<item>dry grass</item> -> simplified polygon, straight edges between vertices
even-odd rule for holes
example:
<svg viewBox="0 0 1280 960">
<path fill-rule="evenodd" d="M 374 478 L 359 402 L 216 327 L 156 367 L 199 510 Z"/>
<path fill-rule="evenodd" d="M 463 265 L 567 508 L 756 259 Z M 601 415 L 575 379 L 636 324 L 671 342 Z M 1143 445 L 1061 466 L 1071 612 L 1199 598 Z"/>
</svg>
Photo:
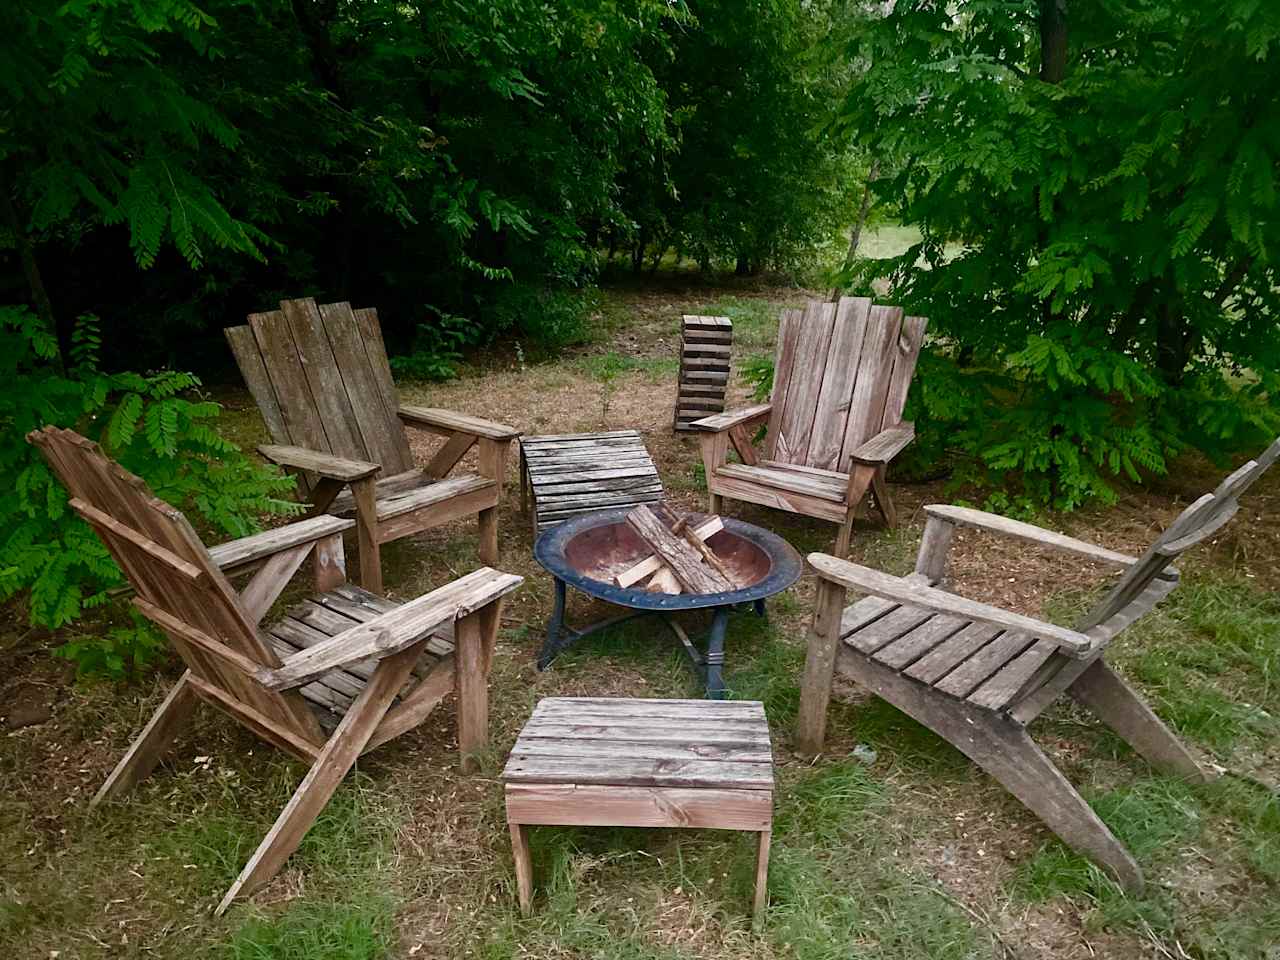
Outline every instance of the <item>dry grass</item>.
<svg viewBox="0 0 1280 960">
<path fill-rule="evenodd" d="M 1087 717 L 1064 708 L 1041 725 L 1039 736 L 1073 779 L 1141 836 L 1162 836 L 1161 847 L 1140 854 L 1156 883 L 1149 899 L 1130 901 L 1062 852 L 1037 822 L 959 754 L 891 709 L 855 690 L 842 690 L 832 713 L 830 751 L 815 767 L 790 752 L 790 730 L 812 586 L 807 578 L 773 604 L 769 626 L 742 617 L 731 625 L 729 682 L 740 694 L 765 698 L 775 734 L 780 792 L 769 926 L 759 938 L 747 926 L 751 844 L 738 836 L 693 831 L 536 830 L 538 915 L 518 920 L 498 779 L 502 758 L 538 698 L 551 695 L 697 696 L 697 684 L 667 640 L 637 628 L 594 639 L 539 674 L 533 663 L 551 600 L 550 580 L 532 562 L 528 522 L 518 514 L 513 461 L 500 544 L 504 567 L 528 578 L 506 609 L 492 685 L 492 751 L 478 777 L 458 774 L 451 705 L 418 730 L 372 755 L 304 850 L 251 904 L 215 921 L 208 910 L 296 783 L 300 769 L 211 712 L 181 738 L 168 761 L 128 802 L 91 814 L 85 802 L 160 697 L 171 675 L 122 686 L 75 681 L 47 655 L 59 638 L 6 629 L 12 667 L 2 691 L 51 704 L 52 721 L 8 734 L 0 746 L 0 939 L 10 957 L 541 957 L 670 958 L 983 957 L 1267 957 L 1280 853 L 1260 839 L 1279 825 L 1274 801 L 1243 786 L 1174 794 Z M 639 427 L 677 503 L 703 507 L 694 440 L 670 432 L 677 322 L 681 312 L 734 311 L 748 349 L 768 349 L 769 315 L 805 296 L 795 289 L 658 287 L 607 296 L 596 344 L 556 363 L 525 367 L 502 355 L 446 386 L 405 386 L 406 398 L 513 422 L 529 433 Z M 1248 498 L 1242 516 L 1188 564 L 1193 599 L 1117 651 L 1119 663 L 1148 682 L 1157 699 L 1204 688 L 1280 713 L 1272 667 L 1280 670 L 1276 604 L 1263 593 L 1280 587 L 1280 475 Z M 966 533 L 957 544 L 955 570 L 960 591 L 1027 611 L 1064 612 L 1105 572 Z M 1121 550 L 1135 550 L 1219 473 L 1194 463 L 1149 490 L 1129 490 L 1117 508 L 1048 519 L 1056 527 Z M 475 525 L 462 523 L 390 545 L 384 552 L 389 593 L 409 598 L 464 572 L 475 562 Z M 891 533 L 867 526 L 856 535 L 854 558 L 896 573 L 908 569 L 919 534 L 921 505 L 963 494 L 927 483 L 896 488 L 903 528 Z M 1201 742 L 1218 760 L 1263 779 L 1280 777 L 1276 724 L 1254 717 Z M 830 548 L 833 526 L 735 503 L 733 514 L 772 527 L 802 551 Z M 261 440 L 262 426 L 244 394 L 226 395 L 238 442 Z M 1224 604 L 1260 596 L 1251 618 L 1214 634 Z M 1239 656 L 1188 660 L 1175 653 L 1218 643 Z M 857 744 L 877 752 L 869 766 L 848 757 Z M 597 614 L 578 597 L 570 615 L 583 621 Z"/>
</svg>

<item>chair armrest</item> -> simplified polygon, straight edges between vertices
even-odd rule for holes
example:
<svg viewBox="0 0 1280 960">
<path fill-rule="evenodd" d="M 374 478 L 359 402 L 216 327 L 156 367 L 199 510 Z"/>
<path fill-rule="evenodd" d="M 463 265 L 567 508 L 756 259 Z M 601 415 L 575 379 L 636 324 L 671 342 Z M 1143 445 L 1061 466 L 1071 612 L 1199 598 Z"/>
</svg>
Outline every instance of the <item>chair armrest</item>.
<svg viewBox="0 0 1280 960">
<path fill-rule="evenodd" d="M 398 417 L 407 423 L 419 425 L 449 432 L 457 432 L 488 439 L 499 440 L 509 440 L 519 436 L 522 432 L 515 427 L 489 420 L 462 414 L 443 409 L 401 405 L 398 410 Z"/>
<path fill-rule="evenodd" d="M 1137 562 L 1137 558 L 1031 524 L 979 510 L 951 505 L 933 504 L 925 507 L 926 515 L 955 525 L 966 526 L 1034 543 L 1047 548 L 1122 567 L 1127 567 Z M 1159 575 L 1166 579 L 1177 579 L 1177 570 L 1169 568 Z"/>
<path fill-rule="evenodd" d="M 739 410 L 708 416 L 692 422 L 691 426 L 699 430 L 718 433 L 726 431 L 736 426 L 745 424 L 768 415 L 772 409 L 772 403 L 765 403 Z"/>
<path fill-rule="evenodd" d="M 207 551 L 216 565 L 225 572 L 231 573 L 285 550 L 311 542 L 317 541 L 343 532 L 354 527 L 356 521 L 325 515 L 321 515 L 213 546 Z"/>
<path fill-rule="evenodd" d="M 523 581 L 522 577 L 483 567 L 449 584 L 288 657 L 279 668 L 258 670 L 256 677 L 265 686 L 274 690 L 290 689 L 312 681 L 332 669 L 369 659 L 380 659 L 407 649 L 439 627 L 481 609 L 517 588 Z"/>
<path fill-rule="evenodd" d="M 856 448 L 850 456 L 854 463 L 876 466 L 887 463 L 913 441 L 915 437 L 914 423 L 910 422 L 903 422 L 885 429 Z"/>
<path fill-rule="evenodd" d="M 923 608 L 954 615 L 1002 629 L 1017 631 L 1055 643 L 1070 657 L 1088 658 L 1101 641 L 1076 631 L 1008 611 L 931 587 L 918 575 L 901 579 L 821 553 L 812 553 L 807 558 L 808 564 L 821 578 L 850 589 Z"/>
<path fill-rule="evenodd" d="M 381 469 L 380 465 L 372 462 L 350 459 L 298 446 L 263 444 L 257 448 L 263 456 L 274 463 L 312 472 L 324 477 L 346 482 L 356 481 L 378 473 Z"/>
</svg>

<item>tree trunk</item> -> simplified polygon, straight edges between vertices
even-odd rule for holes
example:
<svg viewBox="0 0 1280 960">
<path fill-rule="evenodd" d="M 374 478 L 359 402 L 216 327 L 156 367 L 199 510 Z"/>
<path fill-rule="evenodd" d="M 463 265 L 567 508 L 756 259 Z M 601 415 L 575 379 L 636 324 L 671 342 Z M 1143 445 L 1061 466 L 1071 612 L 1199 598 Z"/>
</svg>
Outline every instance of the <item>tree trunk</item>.
<svg viewBox="0 0 1280 960">
<path fill-rule="evenodd" d="M 740 276 L 748 276 L 751 272 L 749 257 L 743 253 L 739 253 L 736 260 L 735 269 L 735 275 Z"/>
<path fill-rule="evenodd" d="M 860 204 L 859 213 L 851 232 L 850 241 L 841 269 L 841 274 L 846 275 L 853 265 L 855 261 L 861 233 L 864 228 L 869 215 L 872 194 L 871 189 L 872 182 L 877 178 L 879 169 L 879 160 L 875 160 L 872 164 L 865 182 Z M 841 292 L 841 287 L 833 286 L 828 299 L 833 302 L 837 301 Z"/>
<path fill-rule="evenodd" d="M 20 217 L 9 191 L 17 179 L 7 172 L 0 186 L 0 213 L 13 236 L 35 311 L 54 335 L 58 345 L 58 352 L 51 361 L 58 373 L 65 374 L 64 356 L 69 344 L 69 331 L 60 329 L 54 312 L 24 220 Z"/>
<path fill-rule="evenodd" d="M 1059 84 L 1065 78 L 1068 48 L 1067 11 L 1067 0 L 1040 0 L 1039 30 L 1041 43 L 1041 58 L 1040 79 L 1046 83 Z"/>
<path fill-rule="evenodd" d="M 1157 308 L 1157 367 L 1168 385 L 1176 387 L 1182 383 L 1193 349 L 1193 334 L 1185 320 L 1180 298 L 1170 301 L 1162 301 Z"/>
</svg>

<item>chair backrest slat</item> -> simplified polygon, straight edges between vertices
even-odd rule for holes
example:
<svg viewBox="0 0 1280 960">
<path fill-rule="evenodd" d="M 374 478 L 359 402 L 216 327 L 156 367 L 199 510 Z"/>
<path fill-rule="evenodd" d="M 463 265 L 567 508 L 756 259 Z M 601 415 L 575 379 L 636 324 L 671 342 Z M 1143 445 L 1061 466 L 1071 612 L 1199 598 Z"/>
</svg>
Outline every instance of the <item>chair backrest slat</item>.
<svg viewBox="0 0 1280 960">
<path fill-rule="evenodd" d="M 925 318 L 903 317 L 902 308 L 872 304 L 868 298 L 842 298 L 838 304 L 811 301 L 803 311 L 785 311 L 780 326 L 766 457 L 781 462 L 831 470 L 848 471 L 850 454 L 862 443 L 900 421 L 927 325 Z"/>
<path fill-rule="evenodd" d="M 1169 568 L 1187 550 L 1208 538 L 1224 526 L 1238 510 L 1238 500 L 1265 472 L 1280 454 L 1279 438 L 1261 456 L 1248 462 L 1228 476 L 1214 491 L 1199 498 L 1182 511 L 1179 515 L 1156 539 L 1142 556 L 1126 570 L 1114 587 L 1085 618 L 1078 626 L 1082 631 L 1106 624 L 1125 612 L 1130 605 L 1140 602 L 1156 579 L 1177 576 Z"/>
<path fill-rule="evenodd" d="M 250 315 L 247 325 L 225 330 L 235 358 L 275 442 L 295 445 L 351 459 L 368 460 L 381 464 L 385 476 L 412 469 L 413 462 L 403 425 L 397 415 L 399 403 L 375 310 L 353 310 L 348 302 L 319 305 L 311 298 L 281 302 L 281 310 Z"/>
<path fill-rule="evenodd" d="M 28 436 L 42 451 L 53 470 L 72 495 L 73 504 L 90 523 L 145 604 L 209 636 L 254 663 L 275 668 L 280 663 L 237 600 L 236 594 L 180 511 L 153 496 L 141 480 L 107 458 L 96 445 L 72 431 L 46 427 Z M 308 740 L 323 742 L 313 715 L 297 693 L 282 694 L 265 688 L 236 664 L 196 648 L 172 630 L 165 630 L 176 650 L 196 676 Z"/>
</svg>

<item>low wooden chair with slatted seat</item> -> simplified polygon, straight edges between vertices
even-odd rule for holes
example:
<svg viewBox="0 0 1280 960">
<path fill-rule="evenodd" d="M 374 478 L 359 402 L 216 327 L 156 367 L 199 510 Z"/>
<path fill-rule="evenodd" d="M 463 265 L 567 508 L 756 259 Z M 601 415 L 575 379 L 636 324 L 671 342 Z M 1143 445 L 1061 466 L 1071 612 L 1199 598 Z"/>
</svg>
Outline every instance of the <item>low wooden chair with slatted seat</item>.
<svg viewBox="0 0 1280 960">
<path fill-rule="evenodd" d="M 901 307 L 874 305 L 867 298 L 845 298 L 838 303 L 810 301 L 803 310 L 784 310 L 779 330 L 771 402 L 692 421 L 693 428 L 702 431 L 701 447 L 713 515 L 722 513 L 723 498 L 732 498 L 831 521 L 840 525 L 833 552 L 844 557 L 848 551 L 853 523 L 869 491 L 888 526 L 897 524 L 885 477 L 888 464 L 914 439 L 914 425 L 901 419 L 927 324 L 926 318 L 904 317 Z M 752 432 L 767 418 L 767 428 L 761 453 L 752 445 Z M 730 446 L 742 462 L 728 462 Z"/>
<path fill-rule="evenodd" d="M 265 741 L 311 766 L 301 784 L 218 907 L 218 913 L 274 876 L 300 841 L 360 755 L 418 726 L 448 693 L 457 691 L 459 743 L 466 767 L 487 743 L 487 680 L 503 597 L 523 581 L 519 577 L 484 567 L 420 598 L 400 605 L 345 583 L 342 535 L 354 522 L 322 515 L 207 551 L 181 512 L 154 497 L 141 480 L 107 458 L 96 445 L 72 431 L 46 427 L 30 435 L 71 495 L 70 506 L 93 527 L 134 588 L 133 604 L 166 634 L 187 668 L 92 801 L 94 805 L 127 792 L 152 771 L 201 701 L 220 709 Z M 316 592 L 267 627 L 258 625 L 296 571 L 313 556 Z M 223 571 L 254 572 L 246 586 L 237 593 Z"/>
<path fill-rule="evenodd" d="M 381 592 L 380 545 L 473 514 L 479 518 L 481 562 L 498 563 L 498 513 L 507 452 L 520 431 L 507 425 L 446 410 L 399 403 L 376 312 L 341 303 L 319 305 L 309 298 L 281 301 L 280 310 L 249 315 L 247 324 L 224 330 L 238 364 L 274 442 L 257 448 L 268 460 L 294 471 L 315 515 L 323 513 L 356 517 L 362 587 Z M 406 424 L 446 438 L 430 462 L 418 467 L 410 451 Z M 450 474 L 473 446 L 477 448 L 477 470 Z"/>
<path fill-rule="evenodd" d="M 1152 764 L 1184 778 L 1202 781 L 1206 775 L 1191 753 L 1102 657 L 1110 641 L 1176 589 L 1179 575 L 1172 564 L 1188 549 L 1214 535 L 1237 511 L 1239 498 L 1280 455 L 1280 439 L 1255 461 L 1250 461 L 1184 510 L 1138 559 L 1025 523 L 971 509 L 931 505 L 914 574 L 899 579 L 822 553 L 807 558 L 820 580 L 803 681 L 798 732 L 799 750 L 816 755 L 822 749 L 830 691 L 836 671 L 876 694 L 952 743 L 1002 784 L 1069 845 L 1098 862 L 1130 890 L 1142 889 L 1142 873 L 1133 858 L 1029 735 L 1026 727 L 1064 692 L 1088 707 Z M 957 527 L 971 527 L 1123 569 L 1117 584 L 1076 627 L 1069 629 L 963 598 L 942 589 L 949 545 Z M 846 608 L 846 589 L 869 595 Z"/>
</svg>

